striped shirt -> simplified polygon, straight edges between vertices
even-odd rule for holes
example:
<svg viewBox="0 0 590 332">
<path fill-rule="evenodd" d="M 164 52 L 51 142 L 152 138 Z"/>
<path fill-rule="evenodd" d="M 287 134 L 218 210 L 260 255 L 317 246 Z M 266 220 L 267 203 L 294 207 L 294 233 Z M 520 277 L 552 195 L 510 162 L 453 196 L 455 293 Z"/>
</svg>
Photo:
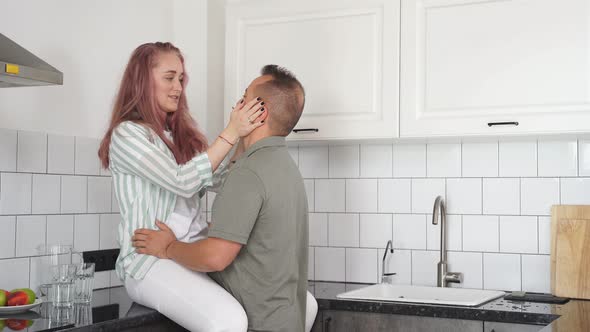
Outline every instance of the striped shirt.
<svg viewBox="0 0 590 332">
<path fill-rule="evenodd" d="M 161 138 L 150 129 L 134 122 L 126 121 L 117 126 L 113 132 L 109 151 L 110 167 L 113 178 L 115 192 L 119 205 L 122 220 L 118 227 L 118 239 L 120 247 L 120 253 L 116 263 L 116 273 L 122 281 L 128 276 L 137 279 L 142 279 L 150 268 L 159 258 L 153 256 L 137 254 L 131 240 L 135 230 L 141 228 L 156 229 L 155 220 L 166 221 L 175 207 L 177 196 L 196 199 L 198 207 L 206 189 L 220 184 L 227 171 L 225 165 L 220 165 L 217 171 L 213 173 L 207 153 L 200 153 L 183 165 L 178 165 L 172 153 Z"/>
</svg>

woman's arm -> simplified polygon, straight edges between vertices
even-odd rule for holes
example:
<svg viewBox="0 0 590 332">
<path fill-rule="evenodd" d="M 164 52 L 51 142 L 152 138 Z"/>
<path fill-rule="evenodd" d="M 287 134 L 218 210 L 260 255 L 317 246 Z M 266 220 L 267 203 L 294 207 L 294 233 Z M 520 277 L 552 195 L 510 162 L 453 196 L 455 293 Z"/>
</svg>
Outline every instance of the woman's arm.
<svg viewBox="0 0 590 332">
<path fill-rule="evenodd" d="M 128 173 L 137 175 L 150 181 L 167 190 L 183 197 L 191 197 L 200 190 L 213 184 L 212 173 L 219 165 L 227 153 L 231 150 L 232 144 L 225 141 L 248 134 L 263 123 L 261 122 L 250 122 L 250 118 L 256 120 L 262 113 L 261 101 L 254 100 L 245 105 L 237 106 L 232 113 L 229 124 L 221 135 L 230 135 L 230 138 L 222 138 L 218 137 L 206 153 L 199 154 L 183 165 L 178 165 L 175 159 L 162 151 L 151 142 L 149 130 L 141 125 L 130 122 L 125 122 L 121 124 L 114 130 L 109 151 L 112 167 Z"/>
<path fill-rule="evenodd" d="M 212 185 L 212 170 L 208 155 L 204 153 L 198 155 L 183 165 L 178 165 L 175 159 L 162 151 L 149 140 L 149 131 L 140 125 L 129 122 L 124 122 L 115 129 L 112 136 L 110 151 L 111 166 L 115 169 L 144 178 L 165 189 L 183 197 L 190 197 L 204 187 Z"/>
</svg>

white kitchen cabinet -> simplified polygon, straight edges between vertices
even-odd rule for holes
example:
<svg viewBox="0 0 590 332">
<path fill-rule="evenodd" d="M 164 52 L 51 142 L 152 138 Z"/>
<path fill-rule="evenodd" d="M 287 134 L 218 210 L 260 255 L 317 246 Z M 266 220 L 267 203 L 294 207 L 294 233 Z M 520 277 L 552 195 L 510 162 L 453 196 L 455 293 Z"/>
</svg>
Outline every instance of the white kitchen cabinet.
<svg viewBox="0 0 590 332">
<path fill-rule="evenodd" d="M 297 0 L 249 0 L 245 1 L 229 1 L 227 5 L 226 20 L 225 108 L 229 110 L 242 95 L 249 83 L 258 76 L 261 68 L 267 64 L 278 64 L 294 72 L 306 89 L 306 106 L 296 129 L 317 129 L 319 132 L 308 132 L 292 133 L 287 139 L 294 140 L 389 138 L 398 137 L 400 15 L 400 0 Z"/>
<path fill-rule="evenodd" d="M 590 132 L 590 0 L 402 0 L 401 23 L 400 137 L 415 137 L 563 133 L 564 132 Z"/>
</svg>

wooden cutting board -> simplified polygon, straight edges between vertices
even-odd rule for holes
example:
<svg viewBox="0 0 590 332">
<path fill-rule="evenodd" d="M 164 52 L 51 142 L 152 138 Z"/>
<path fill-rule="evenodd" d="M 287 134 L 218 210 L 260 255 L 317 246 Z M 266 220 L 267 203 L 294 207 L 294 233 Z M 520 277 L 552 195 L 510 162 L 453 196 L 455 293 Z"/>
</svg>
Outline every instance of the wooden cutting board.
<svg viewBox="0 0 590 332">
<path fill-rule="evenodd" d="M 584 299 L 590 299 L 590 206 L 578 205 L 554 205 L 552 209 L 551 232 L 551 286 L 552 294 L 557 296 Z"/>
</svg>

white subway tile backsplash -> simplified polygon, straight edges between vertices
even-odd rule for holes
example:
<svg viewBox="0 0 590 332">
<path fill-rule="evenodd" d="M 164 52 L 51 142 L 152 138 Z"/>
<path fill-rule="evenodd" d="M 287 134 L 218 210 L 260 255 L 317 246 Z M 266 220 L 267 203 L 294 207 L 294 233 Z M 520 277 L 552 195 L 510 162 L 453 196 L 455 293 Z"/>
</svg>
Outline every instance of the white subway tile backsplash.
<svg viewBox="0 0 590 332">
<path fill-rule="evenodd" d="M 590 204 L 590 178 L 561 178 L 560 181 L 561 204 L 568 205 L 585 205 Z"/>
<path fill-rule="evenodd" d="M 578 140 L 579 160 L 579 176 L 590 176 L 590 140 Z M 2 135 L 0 129 L 0 137 Z M 2 148 L 0 142 L 0 150 Z M 1 161 L 0 164 L 1 165 Z"/>
<path fill-rule="evenodd" d="M 5 171 L 12 172 L 16 171 L 17 159 L 17 131 L 8 129 L 0 129 L 0 171 Z"/>
<path fill-rule="evenodd" d="M 437 281 L 436 279 L 437 275 L 437 265 L 439 261 L 439 252 L 435 251 L 412 251 L 412 285 L 429 286 L 437 286 Z"/>
<path fill-rule="evenodd" d="M 466 251 L 493 252 L 499 252 L 499 222 L 497 216 L 482 216 L 464 215 L 462 224 L 463 228 L 463 250 Z"/>
<path fill-rule="evenodd" d="M 99 166 L 100 168 L 100 163 L 98 157 L 98 151 L 100 143 L 100 140 L 95 138 L 75 137 L 75 175 L 99 175 L 100 173 Z"/>
<path fill-rule="evenodd" d="M 550 293 L 550 255 L 522 255 L 522 290 L 528 292 Z"/>
<path fill-rule="evenodd" d="M 17 169 L 18 172 L 47 173 L 47 134 L 35 132 L 22 131 L 18 131 Z"/>
<path fill-rule="evenodd" d="M 498 142 L 493 142 L 491 143 L 464 143 L 462 146 L 462 177 L 498 177 Z"/>
<path fill-rule="evenodd" d="M 10 259 L 0 260 L 0 271 L 10 271 L 10 273 L 0 273 L 0 284 L 2 289 L 11 290 L 17 288 L 22 288 L 29 287 L 29 258 L 18 258 L 14 259 Z"/>
<path fill-rule="evenodd" d="M 512 215 L 516 215 L 520 214 L 520 180 L 517 178 L 483 178 L 483 214 Z"/>
<path fill-rule="evenodd" d="M 359 214 L 328 214 L 328 244 L 332 247 L 359 247 Z"/>
<path fill-rule="evenodd" d="M 118 236 L 118 228 L 121 219 L 120 215 L 114 214 L 101 214 L 100 217 L 100 230 L 99 245 L 99 249 L 107 249 L 120 248 L 117 240 Z"/>
<path fill-rule="evenodd" d="M 426 215 L 393 214 L 393 244 L 394 248 L 411 249 L 426 249 Z"/>
<path fill-rule="evenodd" d="M 573 140 L 574 141 L 538 141 L 538 176 L 576 176 L 578 171 L 577 148 L 577 141 Z"/>
<path fill-rule="evenodd" d="M 462 215 L 447 215 L 446 234 L 447 241 L 446 246 L 447 250 L 451 250 L 460 251 L 462 248 Z M 440 250 L 440 218 L 437 225 L 432 225 L 432 215 L 427 215 L 427 250 Z"/>
<path fill-rule="evenodd" d="M 52 135 L 48 135 L 48 152 L 47 159 L 48 157 L 47 169 L 48 173 L 61 174 L 74 174 L 74 168 L 75 162 L 74 158 L 75 150 L 75 141 L 74 137 Z"/>
<path fill-rule="evenodd" d="M 434 202 L 437 196 L 441 196 L 444 200 L 446 188 L 445 183 L 445 179 L 412 179 L 411 196 L 412 194 L 412 213 L 432 213 Z"/>
<path fill-rule="evenodd" d="M 377 198 L 378 196 L 377 179 L 346 179 L 346 212 L 354 212 L 377 213 Z"/>
<path fill-rule="evenodd" d="M 389 212 L 392 213 L 411 213 L 411 179 L 378 179 L 378 212 L 385 213 Z"/>
<path fill-rule="evenodd" d="M 309 213 L 309 246 L 328 246 L 328 215 L 325 213 Z"/>
<path fill-rule="evenodd" d="M 539 254 L 550 254 L 551 232 L 551 217 L 538 217 L 539 242 Z"/>
<path fill-rule="evenodd" d="M 33 174 L 32 204 L 32 214 L 54 214 L 60 212 L 60 188 L 61 190 L 60 176 L 56 175 Z"/>
<path fill-rule="evenodd" d="M 395 249 L 393 253 L 388 252 L 385 262 L 385 273 L 396 273 L 396 275 L 390 277 L 393 284 L 397 284 L 412 285 L 412 250 L 407 250 Z M 378 275 L 381 276 L 382 269 L 384 249 L 378 249 Z"/>
<path fill-rule="evenodd" d="M 537 226 L 537 217 L 523 216 L 500 216 L 500 251 L 510 253 L 537 253 L 538 249 Z"/>
<path fill-rule="evenodd" d="M 341 179 L 333 179 L 329 180 L 319 179 L 315 181 L 315 186 L 314 195 L 315 201 L 314 205 L 315 207 L 314 212 L 345 212 L 345 201 L 346 203 L 345 194 L 345 180 Z"/>
<path fill-rule="evenodd" d="M 95 272 L 94 279 L 94 289 L 99 289 L 106 288 L 110 287 L 110 271 L 102 271 L 98 272 Z"/>
<path fill-rule="evenodd" d="M 316 280 L 325 281 L 346 281 L 345 278 L 346 265 L 345 260 L 345 248 L 327 248 L 315 247 L 315 262 L 314 266 Z"/>
<path fill-rule="evenodd" d="M 481 214 L 482 210 L 482 179 L 475 179 L 463 178 L 457 179 L 449 178 L 446 183 L 446 201 L 447 213 L 452 214 Z"/>
<path fill-rule="evenodd" d="M 392 145 L 361 145 L 360 150 L 360 159 L 361 163 L 360 172 L 360 177 L 367 178 L 388 178 L 392 177 L 393 161 L 393 150 Z"/>
<path fill-rule="evenodd" d="M 427 177 L 461 177 L 461 144 L 449 143 L 451 144 L 427 144 Z"/>
<path fill-rule="evenodd" d="M 521 178 L 521 214 L 526 215 L 551 215 L 551 206 L 560 202 L 559 185 L 559 179 L 555 178 Z"/>
<path fill-rule="evenodd" d="M 32 181 L 32 174 L 5 173 L 0 173 L 0 214 L 5 215 L 10 215 L 31 214 Z"/>
<path fill-rule="evenodd" d="M 0 228 L 2 231 L 2 239 L 0 242 L 0 259 L 5 258 L 10 258 L 15 257 L 15 253 L 16 241 L 15 237 L 16 231 L 16 217 L 12 216 L 0 216 Z"/>
<path fill-rule="evenodd" d="M 360 247 L 375 248 L 384 248 L 389 240 L 392 240 L 392 231 L 393 227 L 391 214 L 360 214 Z"/>
<path fill-rule="evenodd" d="M 360 163 L 359 158 L 359 145 L 336 145 L 332 146 L 329 146 L 329 178 L 355 178 L 359 176 Z"/>
<path fill-rule="evenodd" d="M 111 178 L 105 177 L 88 177 L 88 200 L 87 204 L 88 209 L 88 213 L 107 213 L 111 211 L 111 185 L 112 181 Z"/>
<path fill-rule="evenodd" d="M 309 279 L 376 283 L 380 281 L 381 261 L 387 240 L 392 239 L 396 251 L 388 256 L 387 271 L 397 273 L 391 280 L 397 284 L 435 285 L 440 239 L 440 227 L 431 224 L 434 199 L 440 194 L 447 204 L 447 245 L 450 270 L 464 273 L 464 283 L 452 287 L 499 289 L 548 292 L 548 255 L 550 251 L 550 205 L 555 204 L 590 204 L 590 178 L 571 178 L 590 175 L 590 141 L 505 141 L 455 144 L 356 144 L 321 146 L 289 147 L 289 152 L 304 177 L 309 210 Z M 0 129 L 0 173 L 0 185 L 0 225 L 6 235 L 0 245 L 0 271 L 13 257 L 34 256 L 20 260 L 28 284 L 36 285 L 41 281 L 33 275 L 29 281 L 29 265 L 36 260 L 36 245 L 47 242 L 73 243 L 78 251 L 116 248 L 119 221 L 118 208 L 109 172 L 100 169 L 97 154 L 99 140 Z M 98 286 L 105 287 L 120 284 L 110 271 L 98 276 Z M 215 195 L 211 192 L 203 202 L 209 212 Z"/>
<path fill-rule="evenodd" d="M 313 247 L 309 247 L 308 252 L 308 280 L 315 280 L 315 248 Z"/>
<path fill-rule="evenodd" d="M 322 147 L 299 147 L 299 168 L 301 173 L 304 178 L 328 178 L 329 174 L 329 149 L 326 145 Z"/>
<path fill-rule="evenodd" d="M 47 218 L 47 229 L 46 244 L 57 244 L 74 245 L 74 215 L 48 215 Z M 96 233 L 93 235 L 96 236 Z"/>
<path fill-rule="evenodd" d="M 377 270 L 377 249 L 347 248 L 346 251 L 346 281 L 349 282 L 374 283 L 378 283 Z"/>
<path fill-rule="evenodd" d="M 99 242 L 99 236 L 96 235 L 100 233 L 100 220 L 99 215 L 76 215 L 74 218 L 74 247 L 78 252 L 87 251 L 99 250 L 100 247 Z"/>
<path fill-rule="evenodd" d="M 522 290 L 526 292 L 547 293 L 551 293 L 551 256 L 547 255 L 522 255 Z"/>
<path fill-rule="evenodd" d="M 459 272 L 463 274 L 463 282 L 458 284 L 452 283 L 451 287 L 483 289 L 483 253 L 465 252 L 448 252 L 447 258 L 448 262 L 448 268 L 450 272 Z"/>
<path fill-rule="evenodd" d="M 393 175 L 395 178 L 424 177 L 426 176 L 426 144 L 393 144 Z"/>
<path fill-rule="evenodd" d="M 489 289 L 511 291 L 521 291 L 521 272 L 520 255 L 516 254 L 507 254 L 485 253 L 483 254 L 484 274 L 484 288 Z"/>
<path fill-rule="evenodd" d="M 537 176 L 537 142 L 522 142 L 518 141 L 514 142 L 505 142 L 501 141 L 499 144 L 499 176 L 506 177 Z"/>
<path fill-rule="evenodd" d="M 61 176 L 61 213 L 87 213 L 87 177 L 79 176 Z"/>
<path fill-rule="evenodd" d="M 46 216 L 18 216 L 16 224 L 16 257 L 30 256 L 34 256 L 38 254 L 37 247 L 46 243 Z"/>
</svg>

